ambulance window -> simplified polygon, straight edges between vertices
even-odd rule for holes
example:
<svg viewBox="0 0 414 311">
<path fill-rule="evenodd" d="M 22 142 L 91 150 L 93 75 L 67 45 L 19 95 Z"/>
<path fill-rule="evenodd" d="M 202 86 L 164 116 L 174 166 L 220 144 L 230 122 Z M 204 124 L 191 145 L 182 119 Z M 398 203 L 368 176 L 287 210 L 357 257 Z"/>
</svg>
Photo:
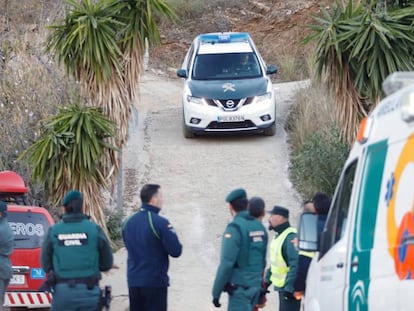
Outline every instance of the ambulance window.
<svg viewBox="0 0 414 311">
<path fill-rule="evenodd" d="M 7 217 L 9 225 L 14 234 L 14 249 L 25 249 L 38 248 L 42 245 L 44 237 L 47 232 L 50 225 L 45 215 L 39 213 L 23 212 L 8 212 Z"/>
<path fill-rule="evenodd" d="M 359 195 L 357 203 L 357 222 L 356 220 L 357 245 L 360 250 L 370 250 L 373 246 L 377 212 L 380 199 L 381 185 L 383 178 L 384 165 L 388 149 L 387 141 L 381 141 L 367 147 L 367 149 L 361 181 L 361 186 L 359 190 Z"/>
<path fill-rule="evenodd" d="M 349 207 L 352 191 L 357 163 L 357 161 L 355 161 L 347 168 L 339 182 L 338 189 L 335 196 L 326 225 L 320 239 L 320 258 L 338 241 L 343 237 L 348 218 Z"/>
</svg>

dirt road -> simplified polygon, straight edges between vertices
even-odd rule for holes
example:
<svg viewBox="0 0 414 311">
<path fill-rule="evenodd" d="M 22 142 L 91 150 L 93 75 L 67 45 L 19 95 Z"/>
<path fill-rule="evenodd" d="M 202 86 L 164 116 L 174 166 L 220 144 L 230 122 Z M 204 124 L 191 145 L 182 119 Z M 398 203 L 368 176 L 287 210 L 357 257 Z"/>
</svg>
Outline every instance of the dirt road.
<svg viewBox="0 0 414 311">
<path fill-rule="evenodd" d="M 183 254 L 179 259 L 170 259 L 169 311 L 190 311 L 227 310 L 227 297 L 223 294 L 221 299 L 222 305 L 221 309 L 214 308 L 211 302 L 211 290 L 220 254 L 221 235 L 226 225 L 231 219 L 227 206 L 224 199 L 228 192 L 237 187 L 245 188 L 249 196 L 260 196 L 265 200 L 267 210 L 277 203 L 291 209 L 292 224 L 296 225 L 300 204 L 300 199 L 287 178 L 288 161 L 288 153 L 283 125 L 292 97 L 302 84 L 294 83 L 275 84 L 277 96 L 277 134 L 273 137 L 257 135 L 249 135 L 225 137 L 201 137 L 194 139 L 183 139 L 181 128 L 181 81 L 177 79 L 168 79 L 148 73 L 143 78 L 141 85 L 141 99 L 137 107 L 139 112 L 136 121 L 131 127 L 131 136 L 124 154 L 124 171 L 125 189 L 124 204 L 127 214 L 140 204 L 138 193 L 141 186 L 147 182 L 158 183 L 162 186 L 164 197 L 164 207 L 161 214 L 169 219 L 178 234 L 183 245 Z M 115 263 L 120 269 L 113 269 L 104 276 L 102 284 L 111 284 L 113 288 L 112 310 L 121 311 L 128 310 L 128 292 L 126 282 L 126 250 L 122 249 L 116 253 Z M 263 310 L 277 310 L 276 293 L 271 292 L 268 304 Z"/>
</svg>

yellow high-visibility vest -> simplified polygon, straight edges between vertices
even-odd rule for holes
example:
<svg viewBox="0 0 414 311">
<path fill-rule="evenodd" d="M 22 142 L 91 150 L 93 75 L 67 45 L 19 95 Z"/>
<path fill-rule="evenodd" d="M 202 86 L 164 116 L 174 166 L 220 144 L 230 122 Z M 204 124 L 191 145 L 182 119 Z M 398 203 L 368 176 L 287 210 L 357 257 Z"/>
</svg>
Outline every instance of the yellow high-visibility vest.
<svg viewBox="0 0 414 311">
<path fill-rule="evenodd" d="M 297 229 L 290 227 L 286 229 L 274 239 L 272 241 L 270 247 L 270 255 L 271 275 L 270 280 L 273 285 L 281 289 L 285 284 L 286 278 L 289 268 L 283 258 L 282 253 L 282 246 L 288 234 L 293 233 L 297 233 Z"/>
<path fill-rule="evenodd" d="M 299 255 L 302 255 L 308 257 L 312 259 L 314 257 L 315 253 L 316 252 L 311 251 L 307 251 L 299 250 Z"/>
</svg>

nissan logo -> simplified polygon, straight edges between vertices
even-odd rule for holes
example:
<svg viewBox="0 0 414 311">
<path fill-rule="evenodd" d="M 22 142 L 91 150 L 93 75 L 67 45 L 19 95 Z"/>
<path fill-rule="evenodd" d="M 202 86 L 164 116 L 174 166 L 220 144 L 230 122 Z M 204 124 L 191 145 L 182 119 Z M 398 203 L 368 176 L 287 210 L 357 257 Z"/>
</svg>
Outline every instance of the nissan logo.
<svg viewBox="0 0 414 311">
<path fill-rule="evenodd" d="M 226 103 L 226 107 L 229 108 L 234 108 L 235 104 L 233 100 L 227 100 Z"/>
</svg>

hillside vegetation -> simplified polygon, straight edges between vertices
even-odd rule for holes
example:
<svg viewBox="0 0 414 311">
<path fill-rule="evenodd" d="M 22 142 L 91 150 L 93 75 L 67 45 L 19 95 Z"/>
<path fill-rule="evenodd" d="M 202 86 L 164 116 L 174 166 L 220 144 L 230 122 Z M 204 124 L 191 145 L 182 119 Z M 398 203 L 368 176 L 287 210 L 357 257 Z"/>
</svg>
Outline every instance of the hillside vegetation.
<svg viewBox="0 0 414 311">
<path fill-rule="evenodd" d="M 39 136 L 39 121 L 48 116 L 55 114 L 59 107 L 70 105 L 77 90 L 77 85 L 62 72 L 43 50 L 48 31 L 47 26 L 64 16 L 65 12 L 64 0 L 29 0 L 21 1 L 0 0 L 0 51 L 3 61 L 0 71 L 0 99 L 3 109 L 0 110 L 0 124 L 3 134 L 1 142 L 3 148 L 0 159 L 0 169 L 13 169 L 22 174 L 25 180 L 29 181 L 31 168 L 15 159 Z M 175 23 L 160 19 L 159 26 L 162 39 L 161 45 L 150 47 L 150 58 L 149 67 L 157 73 L 168 74 L 175 79 L 175 71 L 180 65 L 193 38 L 200 33 L 222 31 L 246 31 L 251 34 L 267 63 L 277 65 L 280 69 L 276 79 L 280 81 L 286 81 L 306 79 L 312 75 L 312 65 L 309 60 L 313 47 L 309 45 L 302 45 L 303 38 L 308 34 L 307 23 L 311 22 L 311 14 L 319 14 L 321 7 L 327 8 L 334 1 L 314 0 L 277 1 L 271 0 L 233 0 L 225 1 L 213 0 L 209 1 L 195 0 L 168 0 L 177 10 L 179 18 Z M 322 101 L 323 91 L 306 92 L 306 96 L 298 97 L 294 117 L 290 122 L 296 133 L 290 136 L 297 141 L 306 141 L 306 134 L 313 133 L 325 136 L 338 135 L 334 132 L 317 133 L 318 129 L 333 122 L 329 101 Z M 44 202 L 42 189 L 31 184 L 32 197 Z M 320 187 L 304 189 L 308 194 Z M 312 122 L 306 122 L 306 116 L 312 116 Z M 318 102 L 325 105 L 322 110 Z M 291 145 L 296 148 L 294 140 Z"/>
</svg>

